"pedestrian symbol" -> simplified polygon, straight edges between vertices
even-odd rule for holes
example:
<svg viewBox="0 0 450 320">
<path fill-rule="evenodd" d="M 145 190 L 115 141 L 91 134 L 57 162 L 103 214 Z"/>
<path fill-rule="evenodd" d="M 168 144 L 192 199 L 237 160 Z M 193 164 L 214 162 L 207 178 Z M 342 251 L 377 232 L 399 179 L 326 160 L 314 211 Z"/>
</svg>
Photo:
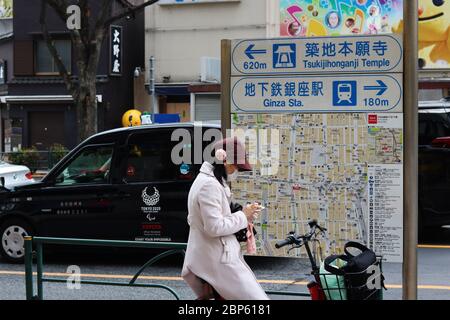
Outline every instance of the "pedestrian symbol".
<svg viewBox="0 0 450 320">
<path fill-rule="evenodd" d="M 273 69 L 286 68 L 296 68 L 296 44 L 273 44 Z"/>
<path fill-rule="evenodd" d="M 357 85 L 356 81 L 333 81 L 333 106 L 357 106 Z"/>
</svg>

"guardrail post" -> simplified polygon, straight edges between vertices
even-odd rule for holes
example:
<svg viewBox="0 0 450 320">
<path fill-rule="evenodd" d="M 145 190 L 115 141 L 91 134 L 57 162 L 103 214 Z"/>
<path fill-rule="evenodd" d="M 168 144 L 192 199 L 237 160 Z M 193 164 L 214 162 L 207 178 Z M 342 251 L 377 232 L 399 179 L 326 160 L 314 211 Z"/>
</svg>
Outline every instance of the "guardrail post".
<svg viewBox="0 0 450 320">
<path fill-rule="evenodd" d="M 66 283 L 65 279 L 43 278 L 43 248 L 44 244 L 54 244 L 77 245 L 91 246 L 124 247 L 147 248 L 174 249 L 159 255 L 156 258 L 160 259 L 165 256 L 178 252 L 184 253 L 187 244 L 175 243 L 161 243 L 163 242 L 154 243 L 131 241 L 105 240 L 91 239 L 71 239 L 59 238 L 25 237 L 25 264 L 26 296 L 27 300 L 43 300 L 43 282 Z M 160 284 L 142 284 L 118 282 L 96 281 L 86 281 L 84 280 L 80 283 L 95 285 L 119 286 L 157 288 L 169 291 L 178 301 L 180 298 L 177 293 L 170 287 Z M 34 285 L 33 280 L 33 243 L 34 243 L 36 254 L 37 276 L 37 295 L 34 295 L 33 289 Z M 145 265 L 153 264 L 156 259 L 154 258 Z M 134 281 L 140 274 L 136 274 Z"/>
<path fill-rule="evenodd" d="M 36 249 L 37 257 L 37 290 L 38 298 L 39 300 L 43 300 L 43 283 L 42 279 L 43 273 L 43 252 L 42 245 L 41 243 L 37 243 Z"/>
<path fill-rule="evenodd" d="M 134 284 L 143 271 L 147 268 L 163 258 L 174 254 L 177 253 L 183 253 L 184 255 L 184 250 L 174 249 L 173 250 L 169 250 L 162 253 L 154 257 L 144 264 L 136 273 L 132 279 L 129 283 L 130 285 Z"/>
<path fill-rule="evenodd" d="M 33 290 L 33 276 L 32 255 L 32 237 L 28 236 L 26 236 L 25 238 L 24 236 L 25 248 L 25 271 L 26 293 L 26 299 L 28 300 L 32 300 L 34 295 Z"/>
</svg>

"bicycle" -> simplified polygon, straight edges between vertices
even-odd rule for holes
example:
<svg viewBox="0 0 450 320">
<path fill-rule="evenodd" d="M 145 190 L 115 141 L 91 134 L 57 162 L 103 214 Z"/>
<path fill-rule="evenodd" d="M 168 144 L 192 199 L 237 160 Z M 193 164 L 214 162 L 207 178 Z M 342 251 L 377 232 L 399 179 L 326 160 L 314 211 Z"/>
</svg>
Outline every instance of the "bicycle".
<svg viewBox="0 0 450 320">
<path fill-rule="evenodd" d="M 288 252 L 294 249 L 304 247 L 311 265 L 311 275 L 315 278 L 308 285 L 312 300 L 345 300 L 349 298 L 357 296 L 363 300 L 382 300 L 382 291 L 384 279 L 382 272 L 382 256 L 376 256 L 376 262 L 363 271 L 336 275 L 323 270 L 316 259 L 317 254 L 311 250 L 310 243 L 318 241 L 318 236 L 322 235 L 326 238 L 326 228 L 320 226 L 316 220 L 310 220 L 308 223 L 310 230 L 307 234 L 301 235 L 291 232 L 285 240 L 280 241 L 275 244 L 275 248 L 279 249 L 288 245 L 292 245 Z M 371 267 L 379 268 L 379 272 L 374 279 L 382 284 L 382 288 L 377 288 L 370 289 L 367 283 L 363 285 L 354 286 L 351 280 L 357 277 L 364 278 L 368 273 Z"/>
</svg>

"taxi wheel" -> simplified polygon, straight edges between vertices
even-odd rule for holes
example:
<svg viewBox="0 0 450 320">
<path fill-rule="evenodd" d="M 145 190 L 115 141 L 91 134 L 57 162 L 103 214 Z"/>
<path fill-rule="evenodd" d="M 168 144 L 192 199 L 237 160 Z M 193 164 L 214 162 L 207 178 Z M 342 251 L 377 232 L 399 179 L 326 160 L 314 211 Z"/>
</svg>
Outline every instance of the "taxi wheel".
<svg viewBox="0 0 450 320">
<path fill-rule="evenodd" d="M 0 250 L 0 255 L 7 261 L 11 263 L 22 263 L 24 260 L 24 256 L 25 252 L 24 247 L 24 237 L 32 235 L 32 229 L 30 225 L 23 220 L 15 219 L 5 221 L 0 228 L 0 239 L 1 243 Z"/>
</svg>

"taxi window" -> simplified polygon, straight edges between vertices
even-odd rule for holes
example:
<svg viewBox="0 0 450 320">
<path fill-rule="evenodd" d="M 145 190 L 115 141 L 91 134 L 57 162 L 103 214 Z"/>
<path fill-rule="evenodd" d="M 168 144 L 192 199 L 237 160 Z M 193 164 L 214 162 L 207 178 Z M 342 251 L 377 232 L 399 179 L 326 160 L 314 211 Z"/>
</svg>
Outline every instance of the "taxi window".
<svg viewBox="0 0 450 320">
<path fill-rule="evenodd" d="M 89 184 L 103 184 L 109 182 L 110 167 L 113 153 L 113 146 L 92 146 L 84 149 L 66 166 L 58 176 L 56 180 L 56 185 L 66 185 Z"/>
<path fill-rule="evenodd" d="M 128 146 L 126 163 L 124 175 L 124 180 L 128 183 L 135 183 L 161 181 L 188 181 L 194 179 L 194 173 L 193 166 L 188 163 L 176 164 L 171 160 L 172 153 L 172 149 L 180 142 L 176 141 L 171 141 L 172 130 L 163 130 L 159 131 L 156 130 L 146 133 L 132 135 L 128 142 Z M 191 148 L 191 144 L 187 144 L 182 148 L 181 155 Z"/>
</svg>

